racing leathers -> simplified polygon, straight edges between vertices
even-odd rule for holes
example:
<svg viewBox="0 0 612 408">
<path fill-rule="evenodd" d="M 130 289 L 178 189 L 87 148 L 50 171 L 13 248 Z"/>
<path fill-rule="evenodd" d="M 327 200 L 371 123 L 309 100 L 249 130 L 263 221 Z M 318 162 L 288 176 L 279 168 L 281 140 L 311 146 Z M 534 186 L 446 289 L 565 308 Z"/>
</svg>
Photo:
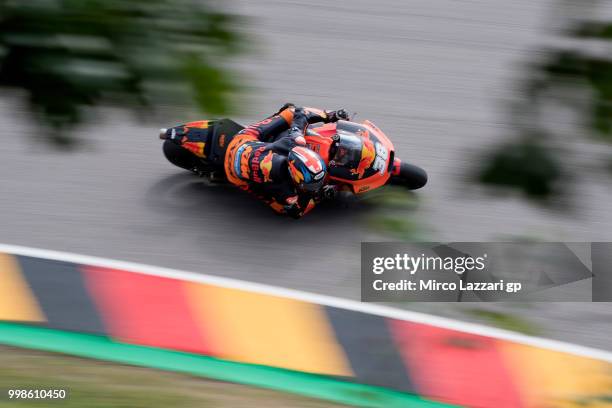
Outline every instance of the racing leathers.
<svg viewBox="0 0 612 408">
<path fill-rule="evenodd" d="M 336 121 L 345 111 L 329 112 L 312 108 L 299 108 L 287 103 L 275 114 L 244 129 L 234 136 L 227 147 L 224 163 L 226 177 L 233 184 L 252 193 L 265 202 L 276 212 L 298 218 L 312 210 L 321 195 L 298 191 L 291 177 L 288 168 L 287 155 L 293 147 L 307 145 L 304 136 L 309 123 Z"/>
</svg>

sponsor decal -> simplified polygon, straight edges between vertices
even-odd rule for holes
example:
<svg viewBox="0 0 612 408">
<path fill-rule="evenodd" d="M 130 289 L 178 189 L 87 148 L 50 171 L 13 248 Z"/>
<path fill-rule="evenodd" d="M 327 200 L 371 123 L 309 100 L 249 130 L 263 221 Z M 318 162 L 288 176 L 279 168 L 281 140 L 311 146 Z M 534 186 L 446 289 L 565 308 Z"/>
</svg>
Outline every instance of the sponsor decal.
<svg viewBox="0 0 612 408">
<path fill-rule="evenodd" d="M 296 168 L 293 161 L 290 161 L 288 164 L 289 170 L 291 174 L 294 181 L 299 184 L 300 183 L 304 180 L 304 177 L 302 173 L 297 169 Z"/>
<path fill-rule="evenodd" d="M 243 189 L 247 189 L 248 185 L 240 176 L 240 155 L 245 144 L 254 140 L 253 136 L 240 133 L 233 138 L 228 143 L 226 157 L 224 161 L 224 165 L 228 179 L 231 183 Z"/>
<path fill-rule="evenodd" d="M 272 168 L 272 162 L 273 154 L 271 150 L 264 158 L 260 164 L 260 169 L 264 179 L 264 182 L 268 182 L 272 180 L 270 176 Z"/>
<path fill-rule="evenodd" d="M 186 124 L 186 127 L 191 128 L 207 129 L 209 124 L 209 121 L 207 120 L 203 120 L 205 121 L 197 121 Z"/>
<path fill-rule="evenodd" d="M 270 181 L 270 174 L 272 166 L 271 162 L 273 153 L 270 150 L 263 160 L 262 160 L 261 156 L 265 150 L 265 146 L 261 146 L 254 151 L 250 164 L 252 180 L 258 183 L 266 182 Z"/>
<path fill-rule="evenodd" d="M 388 154 L 388 150 L 384 145 L 380 143 L 376 143 L 376 158 L 372 167 L 376 170 L 381 174 L 384 174 L 387 168 Z"/>
<path fill-rule="evenodd" d="M 240 160 L 240 176 L 244 179 L 249 179 L 250 172 L 249 169 L 249 158 L 253 149 L 252 146 L 246 145 L 242 151 L 243 152 L 239 152 Z"/>
<path fill-rule="evenodd" d="M 318 155 L 312 151 L 304 147 L 295 147 L 293 150 L 301 159 L 305 164 L 311 173 L 317 173 L 322 171 L 323 169 Z"/>
<path fill-rule="evenodd" d="M 182 147 L 188 150 L 197 156 L 203 158 L 205 157 L 204 153 L 205 143 L 201 142 L 186 142 L 182 144 Z"/>
<path fill-rule="evenodd" d="M 362 147 L 361 157 L 357 168 L 351 170 L 351 173 L 357 174 L 359 179 L 363 177 L 365 172 L 372 164 L 375 160 L 376 156 L 376 149 L 373 142 L 368 138 L 363 138 L 362 141 L 363 142 Z"/>
</svg>

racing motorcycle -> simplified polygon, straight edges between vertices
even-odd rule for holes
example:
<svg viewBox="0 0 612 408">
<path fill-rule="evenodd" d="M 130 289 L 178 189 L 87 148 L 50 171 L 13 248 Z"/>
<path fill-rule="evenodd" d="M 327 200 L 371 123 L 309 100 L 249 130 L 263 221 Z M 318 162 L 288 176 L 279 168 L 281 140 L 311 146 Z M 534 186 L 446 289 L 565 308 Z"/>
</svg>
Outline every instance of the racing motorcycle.
<svg viewBox="0 0 612 408">
<path fill-rule="evenodd" d="M 328 174 L 326 184 L 334 184 L 344 191 L 360 194 L 374 190 L 388 184 L 402 185 L 411 190 L 419 189 L 427 183 L 427 174 L 421 167 L 403 161 L 396 157 L 394 146 L 388 137 L 373 122 L 366 120 L 360 123 L 340 120 L 334 123 L 309 125 L 305 137 L 308 147 L 319 154 L 327 164 Z M 221 182 L 226 181 L 224 173 L 224 161 L 227 145 L 231 137 L 245 128 L 229 119 L 199 121 L 160 130 L 160 139 L 164 140 L 163 151 L 166 158 L 173 164 L 202 176 L 206 176 L 212 181 Z M 283 131 L 276 139 L 287 136 Z"/>
</svg>

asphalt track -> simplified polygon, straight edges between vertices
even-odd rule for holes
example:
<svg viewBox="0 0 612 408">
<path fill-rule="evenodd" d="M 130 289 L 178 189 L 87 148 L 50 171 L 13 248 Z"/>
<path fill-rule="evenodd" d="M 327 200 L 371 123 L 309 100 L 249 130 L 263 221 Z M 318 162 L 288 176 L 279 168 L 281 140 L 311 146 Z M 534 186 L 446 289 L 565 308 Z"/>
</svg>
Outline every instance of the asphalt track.
<svg viewBox="0 0 612 408">
<path fill-rule="evenodd" d="M 598 148 L 573 141 L 566 142 L 584 154 L 570 164 L 580 175 L 572 214 L 527 204 L 518 197 L 498 197 L 462 183 L 477 151 L 505 138 L 513 129 L 504 110 L 505 103 L 518 97 L 513 84 L 534 46 L 542 42 L 544 22 L 550 11 L 551 1 L 452 0 L 426 1 L 242 1 L 230 7 L 249 18 L 243 29 L 257 43 L 252 52 L 233 64 L 251 87 L 244 93 L 242 123 L 257 120 L 287 101 L 326 108 L 345 107 L 378 124 L 395 142 L 399 155 L 427 168 L 431 183 L 417 195 L 419 204 L 413 215 L 430 239 L 456 241 L 501 240 L 513 236 L 572 241 L 612 240 L 612 195 L 607 177 L 594 174 L 583 159 Z M 0 242 L 81 253 L 195 271 L 351 298 L 359 298 L 359 243 L 366 239 L 381 239 L 364 228 L 364 215 L 370 210 L 361 204 L 326 206 L 298 222 L 272 215 L 268 210 L 240 192 L 221 186 L 211 186 L 167 164 L 161 155 L 156 129 L 173 123 L 143 122 L 118 112 L 104 111 L 93 126 L 80 129 L 93 142 L 74 154 L 54 152 L 35 142 L 37 131 L 14 95 L 0 99 L 0 119 L 4 134 L 0 155 Z M 486 307 L 521 316 L 545 335 L 609 350 L 611 305 L 570 304 L 490 305 Z M 473 305 L 410 305 L 420 310 L 471 319 L 465 310 Z M 196 118 L 188 114 L 175 118 L 176 123 Z"/>
</svg>

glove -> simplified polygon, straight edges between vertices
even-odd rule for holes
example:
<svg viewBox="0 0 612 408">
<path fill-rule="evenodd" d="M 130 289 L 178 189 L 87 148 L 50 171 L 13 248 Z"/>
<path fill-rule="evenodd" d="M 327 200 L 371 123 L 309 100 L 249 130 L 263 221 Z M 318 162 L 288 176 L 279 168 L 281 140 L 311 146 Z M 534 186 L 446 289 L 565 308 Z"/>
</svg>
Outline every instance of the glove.
<svg viewBox="0 0 612 408">
<path fill-rule="evenodd" d="M 301 107 L 295 107 L 293 118 L 293 123 L 292 123 L 288 133 L 290 137 L 295 138 L 303 136 L 305 132 L 305 130 L 308 126 L 308 120 L 303 108 Z"/>
<path fill-rule="evenodd" d="M 326 113 L 328 117 L 328 122 L 336 122 L 339 120 L 349 120 L 350 116 L 348 112 L 344 109 L 338 109 L 340 110 L 326 112 Z"/>
<path fill-rule="evenodd" d="M 327 200 L 331 200 L 335 199 L 338 193 L 338 187 L 335 185 L 326 185 L 322 187 L 321 191 L 321 195 L 322 199 Z"/>
<path fill-rule="evenodd" d="M 274 114 L 272 116 L 278 115 L 283 111 L 289 108 L 294 107 L 295 107 L 295 104 L 287 102 Z"/>
</svg>

